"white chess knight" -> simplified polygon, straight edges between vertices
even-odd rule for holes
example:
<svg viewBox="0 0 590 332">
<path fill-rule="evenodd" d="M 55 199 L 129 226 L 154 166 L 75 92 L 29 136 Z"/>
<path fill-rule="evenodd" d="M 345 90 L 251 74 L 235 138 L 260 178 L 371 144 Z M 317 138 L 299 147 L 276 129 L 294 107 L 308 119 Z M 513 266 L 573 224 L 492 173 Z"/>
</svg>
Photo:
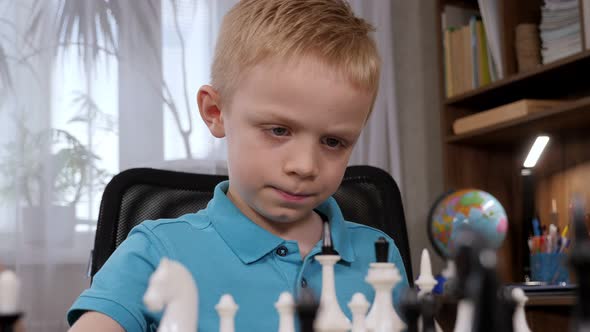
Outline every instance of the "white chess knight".
<svg viewBox="0 0 590 332">
<path fill-rule="evenodd" d="M 20 312 L 20 305 L 19 301 L 20 287 L 21 287 L 19 278 L 14 271 L 10 270 L 7 270 L 0 272 L 0 315 L 12 315 Z"/>
<path fill-rule="evenodd" d="M 143 300 L 148 309 L 152 311 L 159 311 L 164 310 L 157 332 L 193 332 L 197 330 L 198 312 L 198 290 L 195 282 L 190 272 L 181 264 L 163 257 L 156 271 L 150 276 L 148 288 L 144 295 Z"/>
<path fill-rule="evenodd" d="M 526 320 L 525 309 L 524 307 L 528 299 L 524 292 L 521 288 L 514 288 L 512 291 L 512 295 L 513 299 L 517 302 L 517 306 L 513 316 L 513 326 L 514 332 L 531 332 Z"/>
</svg>

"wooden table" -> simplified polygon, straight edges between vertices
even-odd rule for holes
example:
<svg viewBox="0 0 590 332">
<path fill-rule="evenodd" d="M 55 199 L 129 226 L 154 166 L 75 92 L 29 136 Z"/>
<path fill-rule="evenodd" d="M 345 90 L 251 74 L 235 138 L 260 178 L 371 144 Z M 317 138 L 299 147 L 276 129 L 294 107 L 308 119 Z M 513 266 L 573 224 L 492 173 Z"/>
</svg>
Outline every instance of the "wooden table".
<svg viewBox="0 0 590 332">
<path fill-rule="evenodd" d="M 525 308 L 526 312 L 527 321 L 532 331 L 539 332 L 569 331 L 571 314 L 575 301 L 575 297 L 572 293 L 565 293 L 545 294 L 527 294 L 529 300 Z M 437 315 L 437 320 L 444 332 L 452 332 L 454 328 L 456 316 L 456 302 L 443 300 Z"/>
</svg>

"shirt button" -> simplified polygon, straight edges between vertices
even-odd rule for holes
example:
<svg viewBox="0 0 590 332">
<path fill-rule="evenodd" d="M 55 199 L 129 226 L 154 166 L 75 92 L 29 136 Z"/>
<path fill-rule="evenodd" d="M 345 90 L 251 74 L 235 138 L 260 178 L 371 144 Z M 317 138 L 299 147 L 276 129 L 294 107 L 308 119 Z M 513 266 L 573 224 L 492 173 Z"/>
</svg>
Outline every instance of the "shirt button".
<svg viewBox="0 0 590 332">
<path fill-rule="evenodd" d="M 301 286 L 302 288 L 306 288 L 308 284 L 307 283 L 306 279 L 304 278 L 302 278 L 301 282 Z"/>
<path fill-rule="evenodd" d="M 286 256 L 288 252 L 288 250 L 285 246 L 281 246 L 276 249 L 276 254 L 282 257 Z"/>
</svg>

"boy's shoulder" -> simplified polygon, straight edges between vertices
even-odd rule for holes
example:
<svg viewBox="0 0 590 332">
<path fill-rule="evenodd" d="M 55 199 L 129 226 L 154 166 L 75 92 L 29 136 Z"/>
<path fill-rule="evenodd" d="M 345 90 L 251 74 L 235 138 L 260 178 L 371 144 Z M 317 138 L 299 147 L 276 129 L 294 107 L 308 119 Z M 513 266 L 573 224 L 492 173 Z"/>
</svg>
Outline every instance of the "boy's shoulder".
<svg viewBox="0 0 590 332">
<path fill-rule="evenodd" d="M 206 230 L 212 226 L 211 221 L 205 210 L 198 211 L 200 212 L 185 214 L 175 218 L 164 218 L 152 220 L 146 220 L 141 223 L 138 228 L 143 228 L 145 231 L 156 234 L 164 234 L 178 231 L 182 232 L 190 230 L 193 231 L 197 231 Z"/>
<path fill-rule="evenodd" d="M 367 225 L 354 222 L 350 221 L 345 221 L 345 226 L 352 239 L 356 241 L 354 242 L 367 243 L 364 241 L 375 241 L 376 238 L 380 237 L 384 237 L 391 242 L 395 241 L 386 233 L 381 230 L 375 228 Z"/>
</svg>

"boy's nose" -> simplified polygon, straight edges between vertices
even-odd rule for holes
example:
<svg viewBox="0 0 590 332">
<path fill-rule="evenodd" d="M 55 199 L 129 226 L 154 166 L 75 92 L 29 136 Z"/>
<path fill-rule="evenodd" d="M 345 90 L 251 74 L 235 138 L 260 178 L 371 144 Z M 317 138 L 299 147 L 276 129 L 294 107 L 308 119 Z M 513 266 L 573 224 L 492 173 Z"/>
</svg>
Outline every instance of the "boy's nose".
<svg viewBox="0 0 590 332">
<path fill-rule="evenodd" d="M 303 147 L 299 146 L 299 147 L 288 152 L 285 160 L 284 167 L 285 172 L 290 175 L 296 175 L 303 178 L 312 178 L 317 176 L 319 170 L 318 159 L 318 152 L 312 147 Z"/>
</svg>

